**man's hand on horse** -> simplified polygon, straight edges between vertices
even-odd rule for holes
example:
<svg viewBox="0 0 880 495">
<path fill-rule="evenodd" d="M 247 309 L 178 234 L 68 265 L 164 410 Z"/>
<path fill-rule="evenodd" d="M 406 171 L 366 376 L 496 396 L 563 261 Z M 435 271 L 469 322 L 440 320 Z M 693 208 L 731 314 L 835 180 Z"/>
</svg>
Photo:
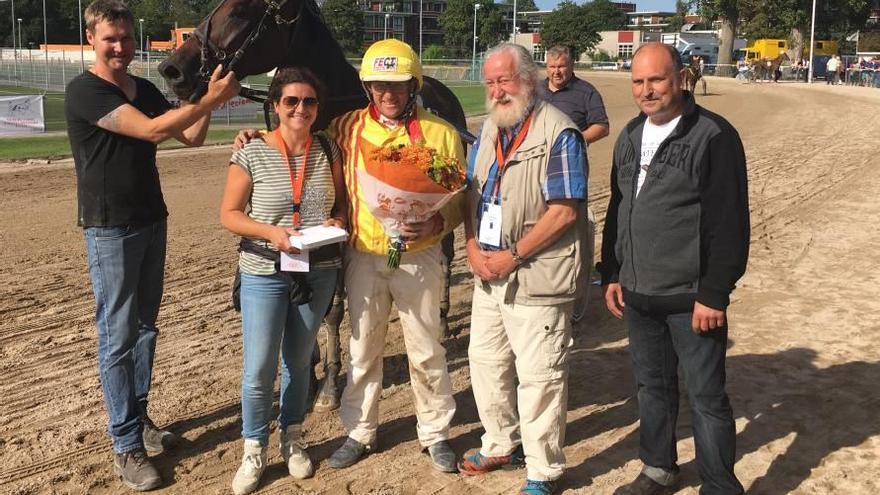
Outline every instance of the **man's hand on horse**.
<svg viewBox="0 0 880 495">
<path fill-rule="evenodd" d="M 209 81 L 207 91 L 203 99 L 203 101 L 212 105 L 219 105 L 237 95 L 241 88 L 234 72 L 231 71 L 221 78 L 222 68 L 219 64 L 213 72 Z"/>
<path fill-rule="evenodd" d="M 259 129 L 242 129 L 236 136 L 233 145 L 233 151 L 236 151 L 242 148 L 253 139 L 264 139 Z"/>
</svg>

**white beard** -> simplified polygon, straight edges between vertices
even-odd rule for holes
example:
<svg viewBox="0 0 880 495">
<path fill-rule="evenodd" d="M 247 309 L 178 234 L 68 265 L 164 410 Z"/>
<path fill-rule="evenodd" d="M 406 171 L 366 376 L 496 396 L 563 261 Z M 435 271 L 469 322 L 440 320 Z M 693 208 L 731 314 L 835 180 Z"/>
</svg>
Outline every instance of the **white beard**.
<svg viewBox="0 0 880 495">
<path fill-rule="evenodd" d="M 529 106 L 530 100 L 528 96 L 520 94 L 515 96 L 511 95 L 505 95 L 501 102 L 511 101 L 511 104 L 503 107 L 499 106 L 496 101 L 488 97 L 486 99 L 486 108 L 491 120 L 500 128 L 508 128 L 522 121 L 526 116 Z"/>
</svg>

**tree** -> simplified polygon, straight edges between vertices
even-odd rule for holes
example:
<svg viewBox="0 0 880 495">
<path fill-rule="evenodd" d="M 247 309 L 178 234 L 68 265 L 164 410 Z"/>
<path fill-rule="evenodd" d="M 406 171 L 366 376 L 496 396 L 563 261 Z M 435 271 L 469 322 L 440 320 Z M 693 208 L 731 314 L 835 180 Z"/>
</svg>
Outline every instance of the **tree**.
<svg viewBox="0 0 880 495">
<path fill-rule="evenodd" d="M 701 13 L 705 18 L 710 19 L 720 18 L 721 24 L 719 44 L 718 64 L 731 64 L 733 60 L 733 45 L 738 22 L 739 22 L 739 11 L 741 0 L 704 0 L 701 4 Z"/>
<path fill-rule="evenodd" d="M 494 3 L 482 4 L 478 12 L 477 24 L 478 26 L 478 45 L 484 50 L 490 48 L 507 39 L 510 34 L 505 30 L 504 17 L 500 8 Z"/>
<path fill-rule="evenodd" d="M 793 60 L 801 57 L 809 35 L 812 0 L 741 0 L 740 15 L 742 19 L 742 34 L 750 39 L 773 38 L 788 39 L 790 46 L 789 55 Z M 871 2 L 867 0 L 841 0 L 836 2 L 821 2 L 817 10 L 816 29 L 817 38 L 842 42 L 848 35 L 864 26 L 870 12 Z"/>
<path fill-rule="evenodd" d="M 322 7 L 322 13 L 326 24 L 341 47 L 346 54 L 356 56 L 361 54 L 363 49 L 363 13 L 358 7 L 358 3 L 350 0 L 326 0 Z"/>
<path fill-rule="evenodd" d="M 591 52 L 593 47 L 601 40 L 600 31 L 611 31 L 625 28 L 628 22 L 626 14 L 608 0 L 595 0 L 580 6 L 569 0 L 565 0 L 557 6 L 555 10 L 546 16 L 541 29 L 542 46 L 546 49 L 556 45 L 569 46 L 576 60 L 582 52 Z"/>
<path fill-rule="evenodd" d="M 436 44 L 433 44 L 426 47 L 423 52 L 423 60 L 428 60 L 441 59 L 446 58 L 446 51 L 444 47 Z"/>
<path fill-rule="evenodd" d="M 452 52 L 454 56 L 463 56 L 470 53 L 473 40 L 474 0 L 448 0 L 446 9 L 441 15 L 439 19 L 439 23 L 442 30 L 446 47 Z"/>
<path fill-rule="evenodd" d="M 517 12 L 537 11 L 539 10 L 534 1 L 535 0 L 516 0 Z M 513 6 L 515 0 L 505 0 L 504 3 L 508 5 Z"/>
<path fill-rule="evenodd" d="M 542 46 L 546 49 L 556 45 L 563 45 L 571 48 L 575 60 L 579 59 L 579 54 L 590 51 L 602 39 L 594 26 L 600 21 L 587 12 L 584 7 L 579 6 L 570 0 L 565 0 L 558 5 L 556 9 L 545 17 L 540 33 Z"/>
<path fill-rule="evenodd" d="M 683 0 L 676 0 L 675 15 L 670 18 L 668 27 L 666 29 L 667 32 L 680 32 L 685 23 L 685 17 L 688 13 L 690 6 L 690 2 Z"/>
<path fill-rule="evenodd" d="M 628 23 L 628 16 L 620 9 L 608 0 L 593 0 L 592 2 L 586 3 L 581 7 L 584 14 L 585 29 L 596 31 L 613 31 L 625 29 Z"/>
</svg>

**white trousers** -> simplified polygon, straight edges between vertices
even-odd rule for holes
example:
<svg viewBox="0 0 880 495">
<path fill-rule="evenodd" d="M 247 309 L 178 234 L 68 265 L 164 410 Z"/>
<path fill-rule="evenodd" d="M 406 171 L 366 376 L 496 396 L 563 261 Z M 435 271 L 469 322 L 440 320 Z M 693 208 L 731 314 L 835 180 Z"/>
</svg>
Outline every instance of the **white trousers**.
<svg viewBox="0 0 880 495">
<path fill-rule="evenodd" d="M 501 281 L 487 284 L 477 281 L 473 296 L 469 353 L 472 386 L 480 419 L 485 430 L 480 451 L 485 456 L 507 456 L 521 443 L 525 452 L 528 479 L 545 481 L 559 479 L 565 468 L 564 444 L 568 393 L 567 385 L 569 348 L 572 344 L 570 317 L 573 303 L 549 306 L 529 306 L 503 303 L 508 283 Z"/>
<path fill-rule="evenodd" d="M 382 390 L 384 346 L 392 302 L 398 307 L 409 365 L 411 387 L 414 395 L 418 437 L 421 445 L 428 446 L 448 438 L 449 426 L 455 411 L 452 387 L 447 368 L 445 348 L 441 344 L 440 297 L 445 277 L 439 245 L 413 253 L 403 253 L 399 269 L 388 269 L 386 257 L 348 249 L 345 261 L 345 282 L 352 329 L 347 383 L 341 399 L 340 417 L 350 437 L 364 444 L 374 444 L 379 418 L 379 400 Z"/>
</svg>

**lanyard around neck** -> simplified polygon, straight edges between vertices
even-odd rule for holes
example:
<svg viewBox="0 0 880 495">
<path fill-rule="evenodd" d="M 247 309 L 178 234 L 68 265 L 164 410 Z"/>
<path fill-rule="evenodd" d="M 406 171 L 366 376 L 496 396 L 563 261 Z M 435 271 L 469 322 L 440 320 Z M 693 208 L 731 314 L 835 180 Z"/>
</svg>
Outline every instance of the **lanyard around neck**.
<svg viewBox="0 0 880 495">
<path fill-rule="evenodd" d="M 497 196 L 500 189 L 500 184 L 503 171 L 506 166 L 508 159 L 513 156 L 526 137 L 530 128 L 533 113 L 529 113 L 520 130 L 513 139 L 508 148 L 506 153 L 502 150 L 500 130 L 498 136 L 496 136 L 496 157 L 497 165 L 493 190 L 493 196 Z"/>
<path fill-rule="evenodd" d="M 304 185 L 310 149 L 313 141 L 313 137 L 309 136 L 304 148 L 302 169 L 298 175 L 294 173 L 294 167 L 288 157 L 287 147 L 282 135 L 279 126 L 274 132 L 290 176 L 292 191 L 293 227 L 299 229 L 300 223 L 301 213 L 300 215 L 302 193 Z"/>
</svg>

